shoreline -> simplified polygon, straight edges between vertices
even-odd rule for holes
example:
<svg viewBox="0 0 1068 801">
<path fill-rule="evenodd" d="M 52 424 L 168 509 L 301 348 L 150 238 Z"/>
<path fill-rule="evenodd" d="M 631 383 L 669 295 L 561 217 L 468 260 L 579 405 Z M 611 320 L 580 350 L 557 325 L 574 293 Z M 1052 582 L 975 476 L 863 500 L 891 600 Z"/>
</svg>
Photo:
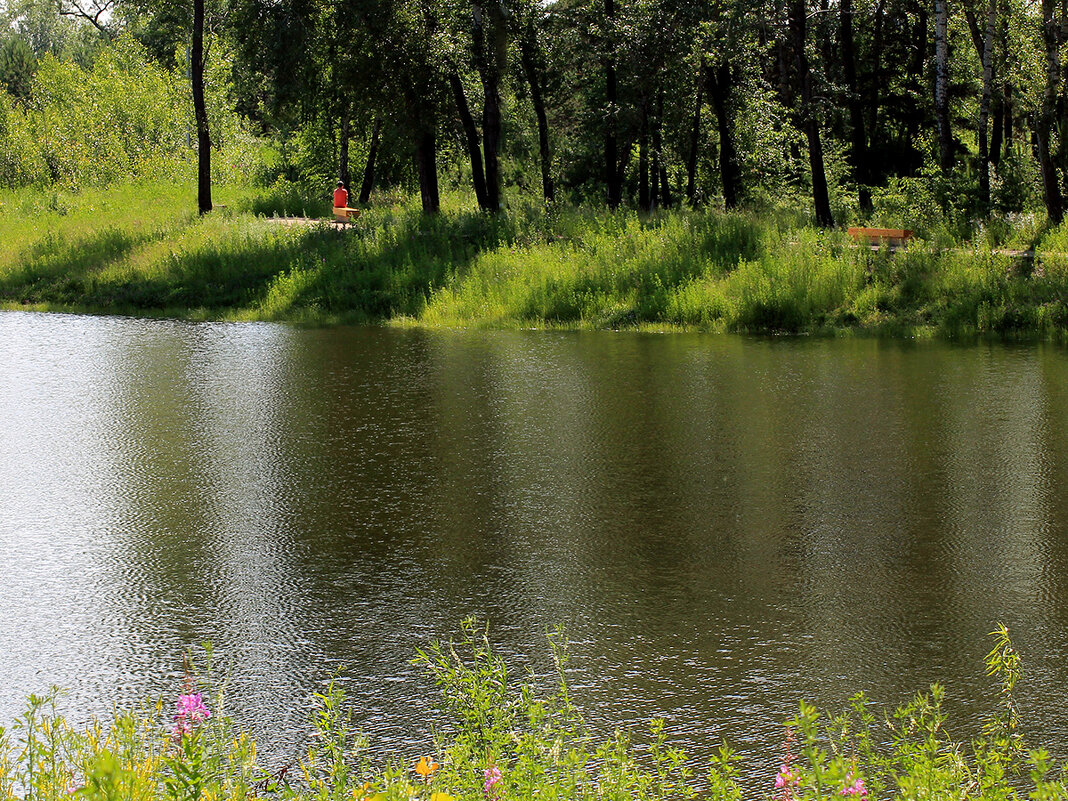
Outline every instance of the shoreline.
<svg viewBox="0 0 1068 801">
<path fill-rule="evenodd" d="M 512 325 L 479 321 L 463 325 L 429 324 L 406 316 L 384 320 L 372 320 L 358 313 L 311 316 L 304 313 L 293 317 L 258 317 L 245 314 L 215 313 L 206 309 L 140 309 L 51 304 L 15 304 L 0 301 L 0 313 L 15 312 L 193 323 L 255 324 L 270 323 L 311 330 L 351 326 L 431 331 L 594 332 L 623 334 L 736 336 L 760 338 L 803 339 L 852 339 L 912 342 L 939 342 L 955 344 L 1041 344 L 1064 345 L 1068 342 L 1068 330 L 1045 333 L 1029 330 L 1002 332 L 960 331 L 948 333 L 931 326 L 908 326 L 888 323 L 878 327 L 822 327 L 809 330 L 723 330 L 712 327 L 646 322 L 611 328 L 571 322 L 519 321 Z"/>
</svg>

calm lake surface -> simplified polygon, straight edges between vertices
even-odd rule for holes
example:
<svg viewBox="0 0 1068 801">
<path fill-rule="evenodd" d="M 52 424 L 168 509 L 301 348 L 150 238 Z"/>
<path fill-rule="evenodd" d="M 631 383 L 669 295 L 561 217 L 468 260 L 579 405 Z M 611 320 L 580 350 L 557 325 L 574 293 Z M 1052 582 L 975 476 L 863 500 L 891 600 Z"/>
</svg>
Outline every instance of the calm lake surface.
<svg viewBox="0 0 1068 801">
<path fill-rule="evenodd" d="M 658 715 L 700 766 L 723 738 L 743 751 L 751 775 L 772 775 L 785 721 L 801 696 L 838 709 L 857 689 L 892 707 L 936 680 L 948 686 L 952 731 L 967 737 L 997 699 L 981 665 L 995 623 L 1008 623 L 1024 659 L 1023 708 L 1029 731 L 1063 758 L 1068 727 L 1068 351 L 1052 347 L 593 333 L 407 331 L 357 328 L 308 331 L 273 324 L 203 324 L 0 312 L 0 723 L 13 720 L 28 693 L 61 685 L 74 712 L 107 715 L 114 705 L 177 693 L 184 649 L 209 639 L 230 675 L 229 707 L 264 738 L 270 762 L 282 763 L 300 752 L 308 700 L 340 665 L 361 726 L 382 747 L 406 754 L 426 750 L 434 693 L 410 662 L 416 647 L 452 633 L 467 614 L 490 622 L 494 639 L 518 666 L 549 667 L 544 631 L 563 623 L 572 641 L 571 683 L 594 727 L 635 727 Z"/>
</svg>

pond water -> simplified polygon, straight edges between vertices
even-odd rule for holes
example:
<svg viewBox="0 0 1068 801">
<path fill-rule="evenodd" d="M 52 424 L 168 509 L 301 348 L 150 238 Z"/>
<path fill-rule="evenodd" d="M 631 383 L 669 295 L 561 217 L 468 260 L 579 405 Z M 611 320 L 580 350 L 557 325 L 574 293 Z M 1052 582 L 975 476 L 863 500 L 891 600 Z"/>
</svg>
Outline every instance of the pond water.
<svg viewBox="0 0 1068 801">
<path fill-rule="evenodd" d="M 411 331 L 375 328 L 304 330 L 274 324 L 199 324 L 11 312 L 0 314 L 0 721 L 11 722 L 27 694 L 60 684 L 76 714 L 107 714 L 113 705 L 177 692 L 183 650 L 209 639 L 230 678 L 229 707 L 264 739 L 270 763 L 298 755 L 309 701 L 340 665 L 361 727 L 382 747 L 402 753 L 422 751 L 434 724 L 433 691 L 410 661 L 416 647 L 452 633 L 467 614 L 489 621 L 493 638 L 515 664 L 547 669 L 546 629 L 563 623 L 572 642 L 568 673 L 576 698 L 598 731 L 665 716 L 672 736 L 702 764 L 723 738 L 741 750 L 751 775 L 772 775 L 785 721 L 801 696 L 838 709 L 857 689 L 892 707 L 936 680 L 947 685 L 954 732 L 966 737 L 997 698 L 981 666 L 996 622 L 1009 624 L 1026 666 L 1021 696 L 1028 731 L 1058 754 L 1068 731 L 1068 351 L 1052 347 L 593 333 Z"/>
</svg>

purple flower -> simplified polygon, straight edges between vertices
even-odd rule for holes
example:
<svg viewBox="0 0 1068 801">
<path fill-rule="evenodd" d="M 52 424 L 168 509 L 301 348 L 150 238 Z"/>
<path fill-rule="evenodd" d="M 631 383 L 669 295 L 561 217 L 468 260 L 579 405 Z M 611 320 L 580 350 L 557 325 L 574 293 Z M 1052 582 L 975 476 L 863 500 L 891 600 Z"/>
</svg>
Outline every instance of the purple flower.
<svg viewBox="0 0 1068 801">
<path fill-rule="evenodd" d="M 484 784 L 484 793 L 487 799 L 495 797 L 494 787 L 501 781 L 502 776 L 500 771 L 495 765 L 491 765 L 485 769 L 484 774 L 485 781 Z"/>
<path fill-rule="evenodd" d="M 191 734 L 195 723 L 199 723 L 211 717 L 211 713 L 204 704 L 200 693 L 180 694 L 177 703 L 177 709 L 173 718 L 174 724 L 173 731 L 176 736 Z"/>
</svg>

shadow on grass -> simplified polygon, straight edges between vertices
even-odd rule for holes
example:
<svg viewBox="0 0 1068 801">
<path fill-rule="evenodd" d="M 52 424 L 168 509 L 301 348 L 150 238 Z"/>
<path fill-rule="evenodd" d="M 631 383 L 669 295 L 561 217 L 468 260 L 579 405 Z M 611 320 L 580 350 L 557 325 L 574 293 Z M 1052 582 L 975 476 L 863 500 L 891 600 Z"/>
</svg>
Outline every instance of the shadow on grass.
<svg viewBox="0 0 1068 801">
<path fill-rule="evenodd" d="M 287 245 L 288 253 L 276 261 L 271 282 L 249 300 L 248 308 L 259 317 L 285 319 L 300 311 L 379 322 L 397 316 L 416 316 L 423 309 L 429 296 L 451 279 L 464 276 L 479 253 L 497 247 L 515 234 L 511 222 L 478 212 L 469 212 L 431 217 L 412 212 L 374 222 L 363 221 L 348 229 L 321 228 L 306 231 Z"/>
<path fill-rule="evenodd" d="M 94 293 L 100 271 L 126 257 L 139 246 L 162 237 L 162 232 L 143 232 L 133 233 L 115 228 L 107 228 L 91 235 L 69 239 L 60 232 L 53 231 L 18 255 L 8 269 L 0 273 L 0 300 L 26 304 L 44 303 L 67 304 L 82 304 Z"/>
<path fill-rule="evenodd" d="M 305 318 L 316 314 L 370 320 L 417 313 L 429 294 L 451 276 L 461 274 L 482 249 L 495 247 L 514 233 L 509 222 L 476 212 L 430 217 L 402 211 L 340 230 L 331 226 L 291 229 L 244 221 L 231 228 L 184 236 L 187 230 L 143 234 L 108 228 L 94 235 L 69 240 L 60 232 L 53 232 L 18 256 L 14 265 L 0 275 L 0 301 L 133 313 L 185 309 L 197 316 L 220 316 L 231 312 L 267 319 Z M 120 271 L 105 271 L 147 242 L 182 233 L 185 241 L 152 262 Z"/>
</svg>

